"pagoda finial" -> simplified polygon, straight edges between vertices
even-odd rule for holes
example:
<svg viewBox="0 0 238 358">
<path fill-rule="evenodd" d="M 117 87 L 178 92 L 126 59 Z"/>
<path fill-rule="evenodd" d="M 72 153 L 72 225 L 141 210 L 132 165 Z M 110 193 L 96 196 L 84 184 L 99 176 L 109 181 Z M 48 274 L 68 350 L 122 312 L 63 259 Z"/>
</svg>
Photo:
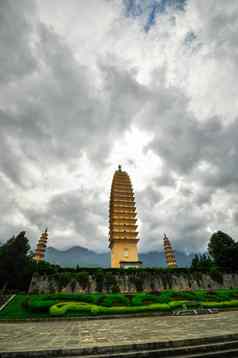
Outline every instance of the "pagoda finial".
<svg viewBox="0 0 238 358">
<path fill-rule="evenodd" d="M 163 237 L 164 240 L 168 239 L 168 236 L 167 238 L 166 233 L 164 233 L 164 239 Z"/>
<path fill-rule="evenodd" d="M 118 165 L 118 170 L 121 171 L 122 171 L 122 169 L 121 165 Z"/>
</svg>

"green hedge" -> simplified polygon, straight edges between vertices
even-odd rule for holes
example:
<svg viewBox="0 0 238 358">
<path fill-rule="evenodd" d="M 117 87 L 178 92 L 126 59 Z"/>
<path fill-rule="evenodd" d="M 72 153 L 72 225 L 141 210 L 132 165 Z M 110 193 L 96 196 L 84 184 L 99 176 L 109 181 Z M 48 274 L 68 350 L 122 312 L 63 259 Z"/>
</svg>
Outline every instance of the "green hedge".
<svg viewBox="0 0 238 358">
<path fill-rule="evenodd" d="M 98 306 L 91 304 L 80 302 L 69 302 L 65 303 L 59 303 L 52 306 L 51 306 L 49 311 L 50 315 L 55 316 L 63 316 L 68 313 L 71 312 L 76 312 L 82 314 L 90 314 L 93 307 L 98 307 Z"/>
<path fill-rule="evenodd" d="M 32 312 L 49 312 L 49 308 L 53 305 L 57 303 L 57 300 L 40 300 L 36 298 L 33 299 L 28 301 L 28 305 L 26 307 Z"/>
<path fill-rule="evenodd" d="M 182 295 L 191 298 L 192 296 L 183 293 L 187 291 L 181 291 L 178 297 L 178 291 L 166 291 L 156 294 L 151 294 L 143 293 L 125 296 L 112 294 L 108 295 L 99 293 L 91 294 L 64 294 L 66 293 L 47 295 L 17 295 L 0 313 L 0 319 L 20 319 L 45 317 L 61 315 L 102 315 L 121 314 L 145 312 L 162 312 L 171 311 L 182 308 L 191 308 L 195 309 L 199 307 L 210 308 L 238 308 L 238 289 L 220 290 L 208 290 L 200 290 L 194 292 L 196 299 L 181 300 Z M 115 302 L 115 298 L 126 303 L 127 305 L 121 306 L 113 306 Z M 150 302 L 153 300 L 167 300 L 169 296 L 177 299 L 169 302 Z M 105 303 L 106 297 L 111 297 L 109 300 L 112 307 L 102 305 L 100 301 Z M 231 300 L 224 300 L 223 297 L 231 297 Z M 131 300 L 128 306 L 128 296 Z M 122 297 L 126 297 L 126 301 Z"/>
<path fill-rule="evenodd" d="M 70 302 L 87 303 L 106 307 L 123 306 L 142 306 L 154 304 L 167 304 L 172 302 L 189 301 L 194 305 L 194 302 L 228 302 L 231 300 L 236 300 L 238 297 L 238 289 L 222 290 L 213 290 L 184 291 L 167 290 L 156 294 L 144 293 L 137 293 L 131 296 L 131 303 L 127 296 L 119 293 L 106 294 L 98 293 L 85 294 L 76 293 L 74 294 L 62 293 L 46 295 L 38 295 L 28 296 L 22 303 L 23 307 L 31 312 L 36 313 L 38 312 L 43 313 L 49 312 L 49 308 L 54 305 L 63 302 Z"/>
<path fill-rule="evenodd" d="M 65 301 L 73 301 L 82 302 L 93 303 L 97 304 L 105 295 L 101 293 L 92 293 L 88 294 L 82 293 L 56 293 L 58 294 L 45 295 L 40 297 L 41 300 L 48 300 Z"/>
<path fill-rule="evenodd" d="M 63 316 L 70 313 L 84 314 L 95 315 L 101 315 L 124 314 L 145 312 L 153 312 L 151 311 L 164 312 L 171 311 L 183 306 L 187 301 L 182 301 L 180 302 L 172 302 L 168 304 L 163 304 L 157 303 L 144 306 L 137 306 L 139 307 L 134 306 L 112 307 L 106 307 L 90 304 L 86 304 L 74 302 L 63 303 L 57 304 L 51 307 L 49 312 L 53 316 Z"/>
<path fill-rule="evenodd" d="M 160 296 L 152 294 L 144 293 L 137 293 L 139 294 L 135 294 L 132 298 L 131 303 L 133 306 L 138 306 L 155 303 L 160 303 Z"/>
<path fill-rule="evenodd" d="M 202 302 L 201 305 L 202 307 L 207 308 L 221 308 L 238 307 L 238 300 L 230 300 L 232 301 L 215 302 L 209 301 L 211 302 Z"/>
<path fill-rule="evenodd" d="M 98 304 L 99 302 L 101 306 L 111 307 L 114 306 L 128 306 L 129 304 L 129 300 L 125 295 L 121 294 L 117 293 L 119 294 L 111 294 L 105 295 L 100 299 L 98 300 Z"/>
</svg>

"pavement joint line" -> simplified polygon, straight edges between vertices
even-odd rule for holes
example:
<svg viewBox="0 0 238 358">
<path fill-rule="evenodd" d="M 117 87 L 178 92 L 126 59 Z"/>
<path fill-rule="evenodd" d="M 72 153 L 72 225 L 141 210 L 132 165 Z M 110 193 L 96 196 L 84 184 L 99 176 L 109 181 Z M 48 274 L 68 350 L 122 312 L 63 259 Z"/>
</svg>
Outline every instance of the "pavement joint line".
<svg viewBox="0 0 238 358">
<path fill-rule="evenodd" d="M 0 312 L 1 311 L 13 300 L 16 295 L 17 294 L 13 294 L 0 308 Z"/>
</svg>

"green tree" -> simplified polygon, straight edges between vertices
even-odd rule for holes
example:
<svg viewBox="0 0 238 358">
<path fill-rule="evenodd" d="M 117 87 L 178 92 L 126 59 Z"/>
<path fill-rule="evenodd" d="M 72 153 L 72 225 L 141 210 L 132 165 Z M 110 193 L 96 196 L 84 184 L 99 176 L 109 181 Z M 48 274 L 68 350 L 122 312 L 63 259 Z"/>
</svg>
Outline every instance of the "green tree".
<svg viewBox="0 0 238 358">
<path fill-rule="evenodd" d="M 238 270 L 238 243 L 234 241 L 231 237 L 222 231 L 218 231 L 211 236 L 208 246 L 209 255 L 213 258 L 215 265 L 219 268 L 226 271 L 234 271 Z"/>
<path fill-rule="evenodd" d="M 19 233 L 16 237 L 13 237 L 0 247 L 0 288 L 5 287 L 8 289 L 21 290 L 25 290 L 28 288 L 31 277 L 34 264 L 33 265 L 30 250 L 30 246 L 26 237 L 24 231 Z"/>
<path fill-rule="evenodd" d="M 191 268 L 197 270 L 204 270 L 208 271 L 214 266 L 214 262 L 212 260 L 209 255 L 205 254 L 195 254 L 195 255 L 192 261 Z"/>
</svg>

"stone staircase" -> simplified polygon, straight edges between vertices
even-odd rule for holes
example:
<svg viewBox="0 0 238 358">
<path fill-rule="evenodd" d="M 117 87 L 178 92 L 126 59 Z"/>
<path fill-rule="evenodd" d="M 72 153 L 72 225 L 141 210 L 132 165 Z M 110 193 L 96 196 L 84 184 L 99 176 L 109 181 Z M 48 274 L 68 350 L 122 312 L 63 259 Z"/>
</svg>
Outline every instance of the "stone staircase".
<svg viewBox="0 0 238 358">
<path fill-rule="evenodd" d="M 193 358 L 234 357 L 238 358 L 238 334 L 231 334 L 231 335 L 192 339 L 184 340 L 161 342 L 135 344 L 115 346 L 106 346 L 76 349 L 67 349 L 24 352 L 0 352 L 0 358 L 18 358 L 33 357 L 37 358 L 42 357 L 54 357 L 61 358 L 65 357 L 104 358 L 124 358 L 165 357 L 174 358 L 178 357 L 183 358 Z"/>
</svg>

